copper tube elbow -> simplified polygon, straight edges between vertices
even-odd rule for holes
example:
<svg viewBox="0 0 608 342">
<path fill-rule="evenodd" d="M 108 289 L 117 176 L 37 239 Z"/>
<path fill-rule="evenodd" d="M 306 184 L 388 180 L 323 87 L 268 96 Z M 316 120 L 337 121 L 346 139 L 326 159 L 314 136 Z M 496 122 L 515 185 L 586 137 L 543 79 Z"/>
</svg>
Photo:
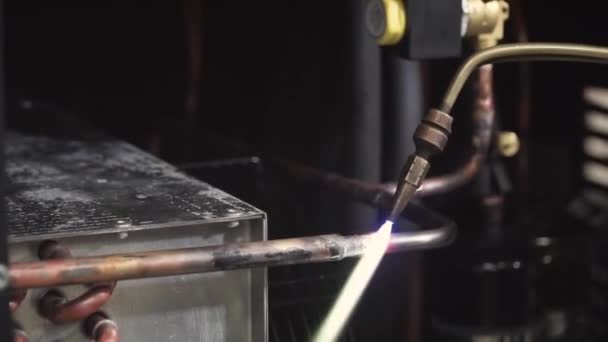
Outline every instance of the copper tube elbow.
<svg viewBox="0 0 608 342">
<path fill-rule="evenodd" d="M 55 324 L 64 324 L 81 320 L 99 310 L 102 306 L 108 302 L 112 294 L 112 287 L 105 285 L 100 285 L 90 289 L 82 295 L 68 302 L 62 293 L 56 290 L 52 290 L 48 292 L 40 299 L 39 306 L 39 310 L 42 315 Z"/>
<path fill-rule="evenodd" d="M 63 324 L 80 320 L 88 316 L 97 311 L 110 300 L 114 288 L 116 284 L 114 281 L 108 284 L 95 284 L 86 292 L 80 296 L 70 301 L 65 298 L 62 293 L 56 290 L 52 290 L 48 292 L 40 299 L 39 308 L 41 314 L 55 324 Z M 40 246 L 38 252 L 39 258 L 43 260 L 56 259 L 66 259 L 72 257 L 71 251 L 53 240 L 46 240 Z"/>
<path fill-rule="evenodd" d="M 84 324 L 84 329 L 87 336 L 94 339 L 95 342 L 119 342 L 120 338 L 117 324 L 104 313 L 100 312 L 95 312 L 87 318 Z"/>
</svg>

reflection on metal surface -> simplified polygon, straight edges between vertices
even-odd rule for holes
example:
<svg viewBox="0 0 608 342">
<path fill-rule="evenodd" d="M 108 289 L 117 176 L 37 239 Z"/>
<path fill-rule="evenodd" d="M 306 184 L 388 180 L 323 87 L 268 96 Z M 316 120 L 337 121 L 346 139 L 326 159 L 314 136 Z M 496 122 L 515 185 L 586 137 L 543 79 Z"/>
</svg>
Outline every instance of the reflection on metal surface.
<svg viewBox="0 0 608 342">
<path fill-rule="evenodd" d="M 332 342 L 336 340 L 342 331 L 345 325 L 359 301 L 388 247 L 390 239 L 393 222 L 387 220 L 373 236 L 368 249 L 364 253 L 347 280 L 338 297 L 322 324 L 313 341 L 318 342 Z"/>
</svg>

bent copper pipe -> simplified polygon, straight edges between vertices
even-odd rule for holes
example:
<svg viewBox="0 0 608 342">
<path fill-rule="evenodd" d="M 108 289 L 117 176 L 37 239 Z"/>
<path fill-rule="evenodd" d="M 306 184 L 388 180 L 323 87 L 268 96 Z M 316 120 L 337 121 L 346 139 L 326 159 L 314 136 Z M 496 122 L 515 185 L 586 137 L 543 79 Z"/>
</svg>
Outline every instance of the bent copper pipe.
<svg viewBox="0 0 608 342">
<path fill-rule="evenodd" d="M 84 327 L 86 335 L 94 339 L 95 342 L 119 342 L 120 340 L 118 329 L 116 322 L 109 318 L 105 313 L 99 312 L 95 312 L 87 318 L 84 324 Z"/>
<path fill-rule="evenodd" d="M 342 236 L 338 234 L 215 246 L 89 257 L 84 257 L 13 264 L 10 269 L 10 278 L 14 288 L 35 288 L 87 283 L 92 283 L 187 274 L 304 263 L 336 261 L 346 258 L 361 256 L 370 245 L 374 233 L 364 235 Z M 451 242 L 454 237 L 455 231 L 453 224 L 448 224 L 430 229 L 406 233 L 396 233 L 392 235 L 387 252 L 409 251 L 436 248 Z M 429 215 L 423 211 L 412 210 L 415 215 Z"/>
<path fill-rule="evenodd" d="M 114 281 L 108 284 L 95 284 L 83 294 L 72 300 L 68 301 L 59 291 L 53 290 L 48 292 L 40 299 L 39 306 L 41 314 L 55 324 L 63 324 L 78 321 L 88 316 L 97 311 L 110 300 L 114 288 L 116 284 Z M 54 260 L 71 258 L 72 256 L 69 250 L 55 241 L 51 240 L 47 240 L 42 243 L 39 249 L 39 258 L 42 260 Z"/>
<path fill-rule="evenodd" d="M 493 89 L 493 67 L 490 63 L 482 66 L 478 69 L 476 83 L 474 87 L 475 92 L 474 107 L 472 115 L 473 133 L 472 139 L 473 151 L 471 155 L 463 165 L 454 171 L 440 176 L 432 177 L 427 178 L 416 192 L 416 197 L 424 197 L 448 193 L 458 189 L 472 181 L 479 171 L 487 156 L 492 140 L 493 132 L 495 124 L 495 113 Z M 387 191 L 394 193 L 397 187 L 396 183 L 386 183 Z"/>
<path fill-rule="evenodd" d="M 98 286 L 88 290 L 86 293 L 68 302 L 64 295 L 57 290 L 52 290 L 46 293 L 40 300 L 39 305 L 40 313 L 50 321 L 57 325 L 80 321 L 100 309 L 111 297 L 113 289 L 108 286 Z"/>
</svg>

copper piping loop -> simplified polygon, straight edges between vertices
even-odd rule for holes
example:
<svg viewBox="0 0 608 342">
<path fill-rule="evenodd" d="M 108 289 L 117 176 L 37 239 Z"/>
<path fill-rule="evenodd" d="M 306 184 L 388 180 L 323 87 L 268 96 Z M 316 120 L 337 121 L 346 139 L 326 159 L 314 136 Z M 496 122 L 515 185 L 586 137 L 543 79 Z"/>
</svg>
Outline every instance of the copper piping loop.
<svg viewBox="0 0 608 342">
<path fill-rule="evenodd" d="M 78 321 L 88 316 L 97 311 L 110 300 L 114 288 L 116 284 L 114 281 L 108 284 L 95 284 L 83 294 L 72 300 L 68 301 L 61 292 L 54 290 L 48 292 L 40 298 L 39 307 L 41 314 L 55 324 L 63 324 Z M 71 258 L 71 254 L 68 249 L 51 240 L 48 240 L 43 242 L 39 249 L 39 257 L 43 260 L 57 260 Z"/>
<path fill-rule="evenodd" d="M 454 171 L 443 175 L 429 178 L 424 181 L 416 193 L 416 197 L 424 197 L 448 193 L 457 189 L 469 183 L 479 171 L 487 156 L 492 140 L 493 132 L 495 124 L 495 114 L 493 88 L 493 68 L 491 64 L 482 65 L 478 70 L 478 74 L 475 86 L 475 93 L 474 108 L 472 117 L 473 129 L 473 152 L 469 158 L 461 167 Z M 387 191 L 394 193 L 396 189 L 396 183 L 386 183 Z"/>
<path fill-rule="evenodd" d="M 81 320 L 99 309 L 108 302 L 112 294 L 112 289 L 107 286 L 98 286 L 90 289 L 82 295 L 70 301 L 69 302 L 61 292 L 54 290 L 49 291 L 40 299 L 39 306 L 40 313 L 50 321 L 56 325 L 64 324 Z"/>
<path fill-rule="evenodd" d="M 14 288 L 35 288 L 74 284 L 91 283 L 209 272 L 239 269 L 305 263 L 335 261 L 350 257 L 361 256 L 373 240 L 374 233 L 351 236 L 327 235 L 215 246 L 91 257 L 86 257 L 13 264 L 10 269 L 10 278 Z M 392 235 L 390 244 L 387 252 L 409 251 L 436 248 L 451 242 L 454 237 L 454 227 L 450 225 L 408 233 L 397 233 Z"/>
<path fill-rule="evenodd" d="M 116 322 L 109 318 L 105 313 L 99 312 L 95 312 L 86 319 L 84 325 L 84 329 L 87 336 L 94 339 L 95 342 L 119 342 L 120 338 Z"/>
</svg>

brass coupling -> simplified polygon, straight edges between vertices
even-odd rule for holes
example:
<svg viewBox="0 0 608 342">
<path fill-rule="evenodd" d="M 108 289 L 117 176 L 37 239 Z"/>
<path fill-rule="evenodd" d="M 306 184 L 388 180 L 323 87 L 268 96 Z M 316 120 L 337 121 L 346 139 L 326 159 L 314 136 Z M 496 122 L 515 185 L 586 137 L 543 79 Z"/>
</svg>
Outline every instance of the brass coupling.
<svg viewBox="0 0 608 342">
<path fill-rule="evenodd" d="M 444 150 L 451 132 L 453 119 L 450 115 L 442 111 L 435 109 L 431 109 L 418 126 L 414 135 L 414 139 L 417 149 L 417 153 L 427 159 L 431 156 Z"/>
</svg>

